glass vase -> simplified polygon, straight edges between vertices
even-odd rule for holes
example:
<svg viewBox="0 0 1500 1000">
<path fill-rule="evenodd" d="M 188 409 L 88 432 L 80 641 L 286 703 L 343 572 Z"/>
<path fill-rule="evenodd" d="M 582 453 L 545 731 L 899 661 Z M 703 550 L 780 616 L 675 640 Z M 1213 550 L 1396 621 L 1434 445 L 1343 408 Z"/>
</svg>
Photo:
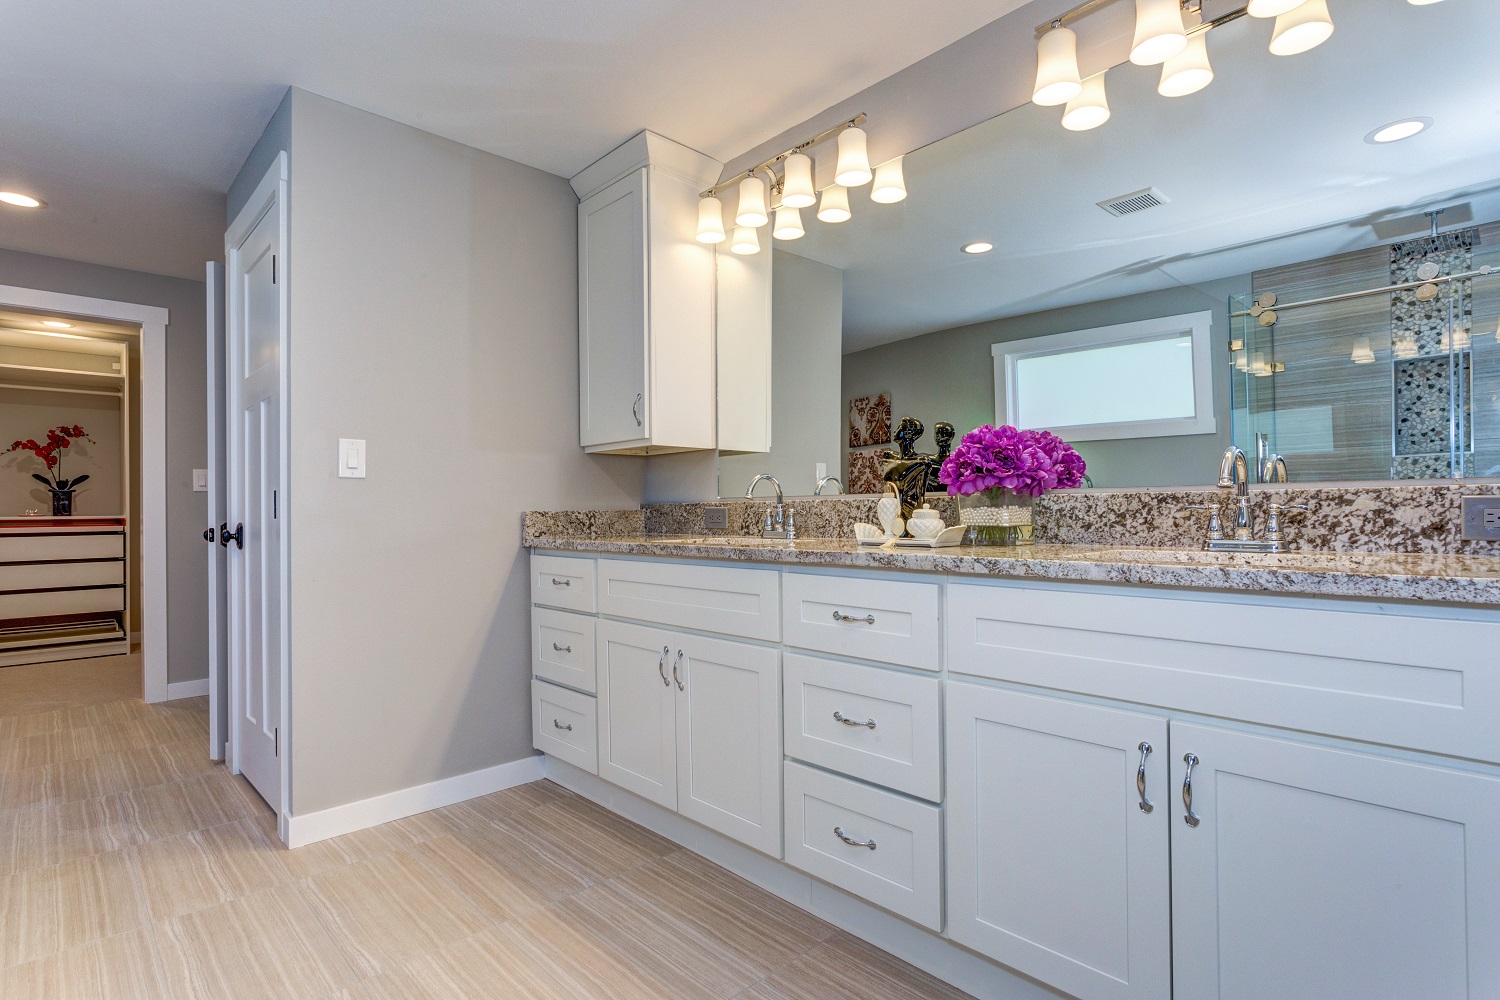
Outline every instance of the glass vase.
<svg viewBox="0 0 1500 1000">
<path fill-rule="evenodd" d="M 50 490 L 52 497 L 52 516 L 72 516 L 74 490 L 55 490 Z"/>
<path fill-rule="evenodd" d="M 1016 546 L 1032 544 L 1034 539 L 1033 497 L 1028 494 L 1018 494 L 1000 487 L 958 497 L 960 523 L 966 526 L 965 543 L 972 545 Z"/>
</svg>

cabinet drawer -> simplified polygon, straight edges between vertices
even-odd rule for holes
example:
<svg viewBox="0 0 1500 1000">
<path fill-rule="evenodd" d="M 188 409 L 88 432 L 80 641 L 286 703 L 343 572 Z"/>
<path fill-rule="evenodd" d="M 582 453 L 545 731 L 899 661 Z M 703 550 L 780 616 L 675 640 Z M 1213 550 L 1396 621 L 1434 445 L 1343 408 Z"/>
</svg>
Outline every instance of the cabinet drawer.
<svg viewBox="0 0 1500 1000">
<path fill-rule="evenodd" d="M 532 663 L 535 676 L 551 682 L 575 688 L 592 694 L 596 692 L 595 641 L 596 619 L 589 616 L 541 608 L 532 608 Z"/>
<path fill-rule="evenodd" d="M 590 696 L 533 679 L 532 688 L 533 743 L 535 748 L 594 774 L 598 773 L 596 700 Z"/>
<path fill-rule="evenodd" d="M 940 765 L 941 691 L 938 679 L 787 653 L 784 659 L 784 746 L 787 755 L 933 801 L 942 800 Z"/>
<path fill-rule="evenodd" d="M 117 612 L 124 609 L 124 587 L 106 587 L 97 589 L 26 593 L 0 594 L 0 620 L 72 614 Z"/>
<path fill-rule="evenodd" d="M 707 565 L 691 565 L 641 561 L 604 559 L 599 562 L 599 609 L 601 613 L 631 619 L 754 639 L 774 641 L 780 637 L 778 571 Z"/>
<path fill-rule="evenodd" d="M 949 671 L 1332 736 L 1491 761 L 1500 760 L 1500 664 L 1492 654 L 1500 622 L 1405 614 L 1388 605 L 1336 608 L 1074 592 L 995 585 L 952 584 L 947 597 Z"/>
<path fill-rule="evenodd" d="M 939 585 L 907 580 L 878 580 L 800 573 L 786 573 L 783 583 L 783 610 L 785 643 L 799 647 L 935 671 L 939 669 Z"/>
<path fill-rule="evenodd" d="M 0 535 L 0 562 L 18 562 L 42 560 L 112 559 L 124 558 L 124 534 L 117 532 L 100 534 L 12 535 Z"/>
<path fill-rule="evenodd" d="M 941 930 L 941 811 L 936 807 L 789 762 L 785 766 L 786 860 L 796 867 L 935 931 Z"/>
<path fill-rule="evenodd" d="M 586 613 L 594 613 L 596 609 L 595 585 L 596 560 L 590 557 L 572 557 L 538 553 L 531 556 L 531 603 Z"/>
<path fill-rule="evenodd" d="M 0 591 L 13 591 L 115 585 L 124 585 L 124 562 L 119 559 L 93 562 L 77 562 L 0 564 Z"/>
</svg>

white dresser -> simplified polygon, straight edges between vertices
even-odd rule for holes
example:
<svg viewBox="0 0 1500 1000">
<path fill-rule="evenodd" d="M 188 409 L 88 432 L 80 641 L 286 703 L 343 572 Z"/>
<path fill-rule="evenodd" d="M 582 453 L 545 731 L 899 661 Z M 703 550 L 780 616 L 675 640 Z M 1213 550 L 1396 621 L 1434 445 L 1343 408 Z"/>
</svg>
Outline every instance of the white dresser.
<svg viewBox="0 0 1500 1000">
<path fill-rule="evenodd" d="M 128 652 L 128 638 L 122 624 L 126 605 L 126 527 L 124 518 L 92 517 L 24 517 L 0 519 L 0 665 L 111 655 Z"/>
</svg>

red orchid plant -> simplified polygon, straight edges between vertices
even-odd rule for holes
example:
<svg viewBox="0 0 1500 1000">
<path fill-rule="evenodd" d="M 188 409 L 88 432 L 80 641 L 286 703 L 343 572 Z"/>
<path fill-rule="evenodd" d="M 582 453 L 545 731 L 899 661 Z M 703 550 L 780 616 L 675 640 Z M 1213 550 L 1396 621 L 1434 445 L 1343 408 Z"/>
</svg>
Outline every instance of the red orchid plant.
<svg viewBox="0 0 1500 1000">
<path fill-rule="evenodd" d="M 44 462 L 48 472 L 47 476 L 33 473 L 32 477 L 54 492 L 63 492 L 74 488 L 90 478 L 86 473 L 71 480 L 61 478 L 61 458 L 74 441 L 83 440 L 94 443 L 81 426 L 77 425 L 68 426 L 64 425 L 46 431 L 47 444 L 41 444 L 31 439 L 14 442 L 6 453 L 21 451 L 28 452 Z"/>
</svg>

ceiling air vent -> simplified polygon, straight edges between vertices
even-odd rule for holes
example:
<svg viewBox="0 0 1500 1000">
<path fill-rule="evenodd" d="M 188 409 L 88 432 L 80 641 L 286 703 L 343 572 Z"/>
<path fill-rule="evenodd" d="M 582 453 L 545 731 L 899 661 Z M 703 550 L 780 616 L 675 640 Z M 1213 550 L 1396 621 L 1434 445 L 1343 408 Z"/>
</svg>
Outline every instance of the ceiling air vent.
<svg viewBox="0 0 1500 1000">
<path fill-rule="evenodd" d="M 1098 206 L 1114 216 L 1126 216 L 1160 206 L 1171 201 L 1163 193 L 1153 187 L 1099 202 Z"/>
</svg>

